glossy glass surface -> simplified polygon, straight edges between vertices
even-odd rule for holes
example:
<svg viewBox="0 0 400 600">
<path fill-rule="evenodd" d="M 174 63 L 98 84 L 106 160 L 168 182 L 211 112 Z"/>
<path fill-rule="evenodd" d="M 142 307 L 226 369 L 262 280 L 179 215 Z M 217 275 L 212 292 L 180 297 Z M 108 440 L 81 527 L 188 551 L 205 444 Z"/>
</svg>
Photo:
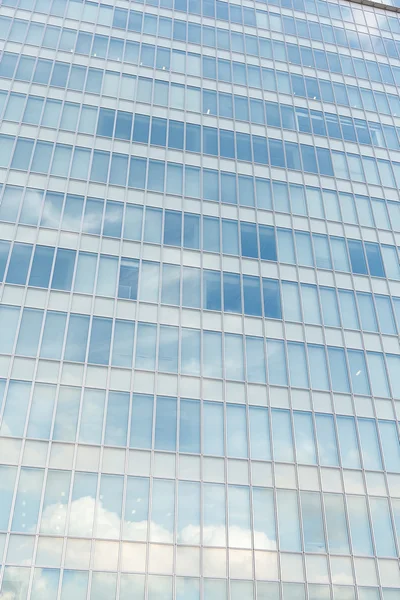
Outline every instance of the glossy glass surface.
<svg viewBox="0 0 400 600">
<path fill-rule="evenodd" d="M 4 0 L 0 7 L 0 512 L 0 597 L 5 600 L 396 600 L 400 595 L 400 260 L 400 20 L 398 12 L 341 0 L 204 1 L 176 0 L 106 3 L 66 0 Z"/>
</svg>

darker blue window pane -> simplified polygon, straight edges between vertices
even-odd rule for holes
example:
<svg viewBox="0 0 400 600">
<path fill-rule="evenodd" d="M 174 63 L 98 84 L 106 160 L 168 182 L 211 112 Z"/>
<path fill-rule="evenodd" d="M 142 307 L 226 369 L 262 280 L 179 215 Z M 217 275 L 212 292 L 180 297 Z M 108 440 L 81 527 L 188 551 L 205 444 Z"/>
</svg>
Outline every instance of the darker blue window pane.
<svg viewBox="0 0 400 600">
<path fill-rule="evenodd" d="M 268 164 L 268 151 L 267 142 L 266 138 L 261 137 L 257 136 L 252 136 L 253 151 L 254 157 L 254 162 L 262 164 Z"/>
<path fill-rule="evenodd" d="M 90 233 L 99 235 L 101 231 L 101 226 L 103 217 L 104 203 L 102 200 L 97 200 L 88 198 L 86 202 L 83 223 L 83 232 Z"/>
<path fill-rule="evenodd" d="M 179 444 L 179 452 L 200 453 L 200 401 L 181 400 L 180 405 L 180 421 Z"/>
<path fill-rule="evenodd" d="M 275 280 L 269 279 L 262 279 L 263 290 L 264 310 L 264 314 L 265 318 L 275 318 L 280 319 L 282 318 L 281 307 L 281 303 L 279 287 L 279 282 Z"/>
<path fill-rule="evenodd" d="M 44 288 L 48 288 L 49 284 L 55 248 L 41 246 L 37 246 L 35 250 L 29 281 L 29 285 Z"/>
<path fill-rule="evenodd" d="M 236 145 L 237 159 L 240 160 L 251 162 L 252 160 L 251 142 L 251 138 L 249 134 L 236 133 Z"/>
<path fill-rule="evenodd" d="M 200 245 L 200 216 L 186 213 L 184 217 L 184 247 L 186 248 L 199 249 Z"/>
<path fill-rule="evenodd" d="M 32 246 L 27 244 L 15 243 L 12 252 L 7 274 L 6 283 L 25 285 L 27 278 L 32 251 Z"/>
<path fill-rule="evenodd" d="M 10 248 L 10 242 L 4 241 L 0 241 L 0 281 L 3 281 L 4 276 Z"/>
<path fill-rule="evenodd" d="M 146 115 L 142 115 L 136 114 L 134 119 L 133 138 L 132 136 L 133 141 L 137 142 L 148 143 L 149 133 L 150 117 Z"/>
<path fill-rule="evenodd" d="M 153 396 L 134 394 L 132 404 L 130 440 L 130 447 L 147 448 L 151 448 L 152 444 L 153 416 Z"/>
<path fill-rule="evenodd" d="M 316 148 L 317 156 L 318 161 L 319 171 L 321 175 L 334 176 L 333 168 L 330 151 L 326 149 L 322 148 Z"/>
<path fill-rule="evenodd" d="M 203 153 L 208 154 L 215 156 L 219 155 L 218 154 L 218 130 L 214 128 L 207 127 L 203 127 Z"/>
<path fill-rule="evenodd" d="M 198 125 L 190 124 L 186 124 L 186 150 L 193 152 L 201 152 L 201 127 Z"/>
<path fill-rule="evenodd" d="M 117 111 L 117 115 L 115 129 L 115 137 L 120 139 L 131 140 L 132 124 L 132 114 L 127 112 L 121 111 Z"/>
<path fill-rule="evenodd" d="M 118 8 L 115 8 L 114 11 L 113 23 L 113 27 L 115 27 L 125 29 L 127 24 L 128 12 L 127 10 Z"/>
<path fill-rule="evenodd" d="M 109 137 L 113 137 L 115 118 L 116 114 L 114 110 L 110 109 L 100 108 L 98 120 L 97 131 L 97 135 Z"/>
<path fill-rule="evenodd" d="M 318 169 L 316 160 L 315 151 L 314 147 L 301 144 L 300 146 L 302 157 L 304 170 L 310 172 L 314 173 L 318 173 Z"/>
<path fill-rule="evenodd" d="M 268 260 L 276 261 L 277 257 L 276 240 L 275 231 L 273 227 L 259 225 L 260 253 L 261 259 Z"/>
<path fill-rule="evenodd" d="M 67 338 L 64 358 L 67 360 L 79 362 L 84 362 L 86 357 L 86 349 L 88 341 L 88 336 L 90 320 L 90 316 L 72 314 L 70 317 L 69 322 Z"/>
<path fill-rule="evenodd" d="M 128 30 L 133 31 L 140 32 L 142 27 L 142 22 L 143 14 L 139 12 L 135 11 L 130 11 L 129 13 L 128 26 Z"/>
<path fill-rule="evenodd" d="M 367 269 L 365 257 L 362 242 L 357 240 L 348 240 L 348 245 L 350 256 L 352 271 L 355 273 L 363 274 L 367 274 Z"/>
<path fill-rule="evenodd" d="M 153 117 L 152 121 L 151 130 L 151 136 L 150 143 L 153 145 L 158 145 L 166 148 L 167 123 L 167 120 L 159 118 Z"/>
<path fill-rule="evenodd" d="M 220 151 L 221 157 L 232 158 L 234 160 L 235 156 L 234 131 L 220 130 Z"/>
<path fill-rule="evenodd" d="M 161 397 L 157 397 L 156 404 L 155 444 L 155 449 L 159 450 L 163 450 L 176 451 L 177 412 L 177 401 L 175 398 Z"/>
<path fill-rule="evenodd" d="M 54 289 L 65 290 L 69 290 L 71 289 L 76 253 L 74 250 L 58 249 L 57 252 L 51 287 Z"/>
<path fill-rule="evenodd" d="M 212 271 L 205 270 L 203 273 L 203 305 L 204 309 L 220 311 L 221 309 L 221 274 L 216 271 Z"/>
<path fill-rule="evenodd" d="M 365 247 L 368 264 L 370 275 L 380 277 L 385 277 L 385 273 L 381 253 L 380 248 L 378 244 L 369 242 L 365 242 Z"/>
<path fill-rule="evenodd" d="M 223 284 L 224 306 L 224 310 L 229 312 L 242 313 L 241 296 L 241 292 L 240 277 L 238 274 L 230 273 L 223 273 Z"/>
<path fill-rule="evenodd" d="M 138 275 L 139 265 L 138 261 L 131 259 L 126 259 L 122 258 L 121 261 L 118 290 L 118 298 L 125 298 L 135 300 L 137 299 L 138 279 Z"/>
<path fill-rule="evenodd" d="M 103 231 L 103 235 L 113 237 L 120 238 L 122 229 L 123 207 L 123 203 L 117 202 L 107 201 L 104 222 Z"/>
<path fill-rule="evenodd" d="M 256 258 L 258 257 L 257 234 L 256 225 L 252 223 L 247 223 L 241 222 L 240 226 L 242 256 Z"/>
<path fill-rule="evenodd" d="M 184 146 L 184 123 L 176 121 L 170 120 L 168 130 L 168 147 L 170 148 L 183 150 Z"/>
<path fill-rule="evenodd" d="M 269 150 L 269 154 L 270 162 L 271 166 L 285 167 L 285 159 L 284 154 L 283 145 L 282 141 L 278 140 L 274 140 L 268 139 Z"/>
<path fill-rule="evenodd" d="M 244 302 L 244 310 L 245 314 L 256 316 L 262 316 L 261 299 L 260 279 L 256 277 L 244 275 L 243 278 Z"/>
<path fill-rule="evenodd" d="M 97 364 L 108 365 L 109 361 L 112 326 L 112 319 L 93 317 L 88 359 L 88 362 Z"/>
<path fill-rule="evenodd" d="M 168 245 L 181 246 L 182 214 L 174 211 L 165 211 L 164 236 L 164 244 Z"/>
</svg>

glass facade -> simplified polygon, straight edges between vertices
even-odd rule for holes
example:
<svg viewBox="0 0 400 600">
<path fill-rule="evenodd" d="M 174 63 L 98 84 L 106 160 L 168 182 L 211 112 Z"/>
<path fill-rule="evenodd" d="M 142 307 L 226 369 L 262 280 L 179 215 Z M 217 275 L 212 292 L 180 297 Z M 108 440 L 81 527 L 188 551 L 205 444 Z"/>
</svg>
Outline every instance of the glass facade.
<svg viewBox="0 0 400 600">
<path fill-rule="evenodd" d="M 0 10 L 0 600 L 400 600 L 400 150 L 400 1 L 378 0 L 375 7 L 346 0 L 110 0 L 100 3 L 79 0 L 2 0 Z"/>
</svg>

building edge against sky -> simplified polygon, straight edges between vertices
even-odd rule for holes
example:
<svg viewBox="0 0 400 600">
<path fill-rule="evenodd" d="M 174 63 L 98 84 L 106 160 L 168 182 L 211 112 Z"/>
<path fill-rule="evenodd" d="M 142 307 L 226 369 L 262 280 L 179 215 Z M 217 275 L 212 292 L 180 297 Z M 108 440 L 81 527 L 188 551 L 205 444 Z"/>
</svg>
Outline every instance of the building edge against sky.
<svg viewBox="0 0 400 600">
<path fill-rule="evenodd" d="M 4 0 L 0 6 L 0 594 L 2 600 L 396 600 L 400 599 L 400 344 L 400 95 L 400 9 L 395 0 L 384 8 L 350 1 L 296 0 L 259 1 L 172 0 L 102 3 L 60 0 Z"/>
</svg>

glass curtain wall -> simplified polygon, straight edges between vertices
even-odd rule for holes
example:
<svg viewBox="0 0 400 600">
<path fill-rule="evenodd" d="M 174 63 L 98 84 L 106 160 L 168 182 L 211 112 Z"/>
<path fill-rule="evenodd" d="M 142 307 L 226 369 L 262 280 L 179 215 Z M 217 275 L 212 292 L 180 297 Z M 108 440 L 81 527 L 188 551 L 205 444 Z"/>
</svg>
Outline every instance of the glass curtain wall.
<svg viewBox="0 0 400 600">
<path fill-rule="evenodd" d="M 375 7 L 346 0 L 161 0 L 92 2 L 81 0 L 2 0 L 0 11 L 0 594 L 1 600 L 399 600 L 400 596 L 400 78 L 400 11 L 397 0 Z"/>
</svg>

